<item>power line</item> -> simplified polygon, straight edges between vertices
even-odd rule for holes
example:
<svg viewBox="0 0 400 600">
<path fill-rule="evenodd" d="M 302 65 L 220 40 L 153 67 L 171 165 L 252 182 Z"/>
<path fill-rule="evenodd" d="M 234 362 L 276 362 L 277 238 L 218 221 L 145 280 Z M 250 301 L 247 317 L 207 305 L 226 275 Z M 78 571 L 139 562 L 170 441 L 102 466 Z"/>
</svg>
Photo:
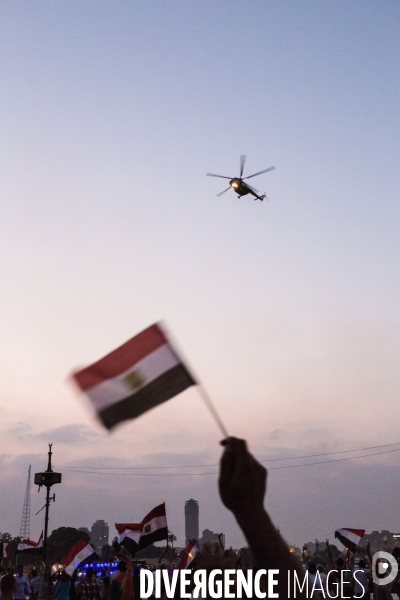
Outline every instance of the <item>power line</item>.
<svg viewBox="0 0 400 600">
<path fill-rule="evenodd" d="M 300 465 L 287 465 L 279 467 L 273 467 L 267 470 L 275 470 L 292 468 L 308 466 L 310 465 L 325 464 L 334 462 L 345 461 L 362 458 L 366 457 L 373 456 L 395 452 L 399 452 L 400 448 L 396 448 L 398 449 L 384 451 L 382 452 L 372 453 L 364 455 L 352 457 L 347 457 L 323 461 L 309 463 L 305 463 Z"/>
<path fill-rule="evenodd" d="M 361 449 L 347 450 L 330 452 L 305 455 L 294 457 L 277 458 L 273 459 L 265 459 L 258 462 L 264 462 L 288 460 L 292 460 L 304 458 L 308 458 L 322 456 L 335 455 L 345 453 L 357 452 L 361 451 L 374 449 L 387 447 L 391 447 L 396 445 L 400 445 L 400 442 L 398 443 L 381 445 L 362 448 Z"/>
<path fill-rule="evenodd" d="M 70 470 L 75 469 L 103 470 L 107 468 L 121 470 L 131 470 L 133 469 L 138 470 L 161 469 L 193 468 L 214 467 L 218 467 L 219 464 L 196 464 L 194 465 L 159 466 L 137 467 L 139 466 L 123 467 L 103 467 L 81 466 L 66 466 L 64 467 L 55 465 L 55 468 L 66 469 Z M 290 460 L 296 460 L 306 458 L 312 458 L 322 456 L 337 455 L 337 454 L 357 452 L 400 445 L 400 442 L 397 443 L 380 445 L 348 450 L 337 451 L 296 456 L 266 459 L 258 460 L 262 463 Z M 312 464 L 319 464 L 317 463 L 309 463 Z"/>
<path fill-rule="evenodd" d="M 56 467 L 63 471 L 89 474 L 104 475 L 135 476 L 141 477 L 142 476 L 147 477 L 188 476 L 218 475 L 218 472 L 192 473 L 131 473 L 103 472 L 96 470 L 78 470 L 68 467 Z M 373 456 L 381 455 L 400 451 L 400 448 L 388 450 L 381 452 L 373 453 L 352 457 L 347 457 L 322 461 L 301 464 L 299 465 L 288 465 L 277 467 L 272 467 L 268 469 L 268 471 L 295 468 L 300 468 L 308 466 L 352 460 Z M 177 469 L 181 467 L 173 467 Z"/>
</svg>

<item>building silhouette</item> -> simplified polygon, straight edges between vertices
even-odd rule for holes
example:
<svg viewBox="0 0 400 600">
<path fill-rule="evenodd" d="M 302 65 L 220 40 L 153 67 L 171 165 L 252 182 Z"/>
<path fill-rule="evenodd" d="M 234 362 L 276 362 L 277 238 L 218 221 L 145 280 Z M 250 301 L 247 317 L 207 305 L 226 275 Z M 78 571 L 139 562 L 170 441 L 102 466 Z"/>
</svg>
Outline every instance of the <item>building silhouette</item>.
<svg viewBox="0 0 400 600">
<path fill-rule="evenodd" d="M 95 550 L 99 552 L 104 545 L 108 544 L 109 536 L 109 527 L 107 523 L 103 520 L 97 520 L 92 526 L 90 534 L 91 545 L 94 546 Z"/>
<path fill-rule="evenodd" d="M 208 529 L 204 529 L 201 538 L 198 539 L 199 545 L 206 543 L 211 544 L 219 544 L 221 540 L 221 542 L 224 548 L 225 548 L 225 534 L 221 533 L 222 534 L 215 533 Z M 221 538 L 218 538 L 220 534 Z"/>
<path fill-rule="evenodd" d="M 199 510 L 198 501 L 192 499 L 185 501 L 185 532 L 186 544 L 189 539 L 197 541 L 199 537 Z"/>
<path fill-rule="evenodd" d="M 387 545 L 391 550 L 400 544 L 400 533 L 394 533 L 387 530 L 383 530 L 381 531 L 373 531 L 370 533 L 365 533 L 362 539 L 362 543 L 369 542 L 371 547 L 371 552 L 376 552 L 382 550 L 384 550 Z"/>
</svg>

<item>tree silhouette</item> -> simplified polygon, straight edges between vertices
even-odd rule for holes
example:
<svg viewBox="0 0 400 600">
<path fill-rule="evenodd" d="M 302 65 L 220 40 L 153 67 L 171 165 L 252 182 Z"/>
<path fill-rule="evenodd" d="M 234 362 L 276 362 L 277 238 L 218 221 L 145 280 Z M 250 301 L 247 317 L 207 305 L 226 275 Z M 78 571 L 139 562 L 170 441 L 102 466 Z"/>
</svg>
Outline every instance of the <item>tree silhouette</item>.
<svg viewBox="0 0 400 600">
<path fill-rule="evenodd" d="M 57 562 L 60 563 L 70 550 L 79 540 L 84 539 L 88 542 L 90 541 L 90 536 L 86 533 L 78 530 L 78 529 L 70 527 L 62 527 L 55 530 L 53 530 L 47 541 L 47 561 L 51 563 Z"/>
<path fill-rule="evenodd" d="M 174 540 L 175 542 L 177 539 L 177 537 L 169 530 L 168 529 L 168 534 L 167 539 L 170 544 L 172 549 L 173 549 Z"/>
</svg>

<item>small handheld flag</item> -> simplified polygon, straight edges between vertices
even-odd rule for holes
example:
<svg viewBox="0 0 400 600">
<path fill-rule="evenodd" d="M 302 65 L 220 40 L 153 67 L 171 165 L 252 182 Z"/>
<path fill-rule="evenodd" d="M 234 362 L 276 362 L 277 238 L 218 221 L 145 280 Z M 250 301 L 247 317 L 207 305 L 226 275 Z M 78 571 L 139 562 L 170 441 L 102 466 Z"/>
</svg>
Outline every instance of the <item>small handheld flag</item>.
<svg viewBox="0 0 400 600">
<path fill-rule="evenodd" d="M 357 529 L 343 528 L 335 531 L 335 536 L 345 547 L 350 549 L 350 551 L 354 553 L 356 550 L 356 546 L 358 546 L 366 530 L 361 529 Z"/>
<path fill-rule="evenodd" d="M 115 350 L 87 368 L 73 374 L 73 378 L 78 386 L 86 395 L 92 403 L 102 423 L 107 429 L 111 429 L 123 421 L 137 417 L 154 407 L 168 400 L 196 383 L 172 347 L 159 325 L 155 324 L 143 331 Z"/>
<path fill-rule="evenodd" d="M 195 542 L 189 539 L 183 555 L 181 560 L 178 566 L 179 569 L 187 569 L 192 561 L 195 557 L 198 552 L 198 548 L 196 547 Z"/>
<path fill-rule="evenodd" d="M 138 550 L 142 550 L 157 541 L 167 540 L 168 532 L 165 504 L 164 502 L 156 507 L 146 515 L 140 523 L 135 523 L 115 524 L 119 534 L 118 541 L 118 545 L 123 545 L 133 556 Z"/>
<path fill-rule="evenodd" d="M 5 542 L 0 542 L 0 562 L 2 557 L 3 558 L 5 559 L 10 558 L 8 550 L 9 543 Z"/>
<path fill-rule="evenodd" d="M 19 542 L 17 548 L 16 553 L 20 553 L 22 552 L 26 554 L 43 554 L 43 532 L 42 532 L 37 543 L 30 540 L 23 540 Z"/>
<path fill-rule="evenodd" d="M 197 383 L 174 348 L 159 324 L 154 324 L 143 331 L 92 365 L 72 374 L 72 378 L 78 387 L 90 400 L 100 420 L 106 428 L 110 430 L 123 421 L 135 418 L 179 394 L 187 388 Z M 202 386 L 198 384 L 198 391 L 226 438 L 228 435 L 214 406 Z"/>
<path fill-rule="evenodd" d="M 99 558 L 99 557 L 93 548 L 89 544 L 85 539 L 81 539 L 71 548 L 65 558 L 63 559 L 62 564 L 67 574 L 72 577 L 73 573 L 79 566 L 83 566 L 89 564 Z"/>
</svg>

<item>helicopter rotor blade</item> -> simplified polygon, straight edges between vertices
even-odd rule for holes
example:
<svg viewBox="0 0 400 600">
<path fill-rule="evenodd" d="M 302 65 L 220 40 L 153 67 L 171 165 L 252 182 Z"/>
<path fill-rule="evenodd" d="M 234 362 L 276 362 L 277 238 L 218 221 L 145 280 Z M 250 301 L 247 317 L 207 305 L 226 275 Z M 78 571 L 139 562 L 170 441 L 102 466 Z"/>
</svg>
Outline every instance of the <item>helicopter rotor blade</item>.
<svg viewBox="0 0 400 600">
<path fill-rule="evenodd" d="M 274 170 L 275 170 L 275 166 L 271 166 L 273 167 L 268 168 L 256 173 L 249 176 L 243 179 L 247 179 L 258 175 L 264 173 Z"/>
<path fill-rule="evenodd" d="M 234 179 L 231 177 L 223 176 L 215 174 L 209 173 L 207 173 L 206 176 L 211 176 L 221 178 L 230 179 Z"/>
<path fill-rule="evenodd" d="M 244 167 L 246 159 L 246 155 L 241 155 L 240 158 L 240 178 L 242 178 Z"/>
<path fill-rule="evenodd" d="M 230 187 L 228 187 L 228 188 L 221 192 L 222 193 L 217 194 L 217 197 L 219 197 L 225 193 L 230 189 L 232 188 Z"/>
</svg>

